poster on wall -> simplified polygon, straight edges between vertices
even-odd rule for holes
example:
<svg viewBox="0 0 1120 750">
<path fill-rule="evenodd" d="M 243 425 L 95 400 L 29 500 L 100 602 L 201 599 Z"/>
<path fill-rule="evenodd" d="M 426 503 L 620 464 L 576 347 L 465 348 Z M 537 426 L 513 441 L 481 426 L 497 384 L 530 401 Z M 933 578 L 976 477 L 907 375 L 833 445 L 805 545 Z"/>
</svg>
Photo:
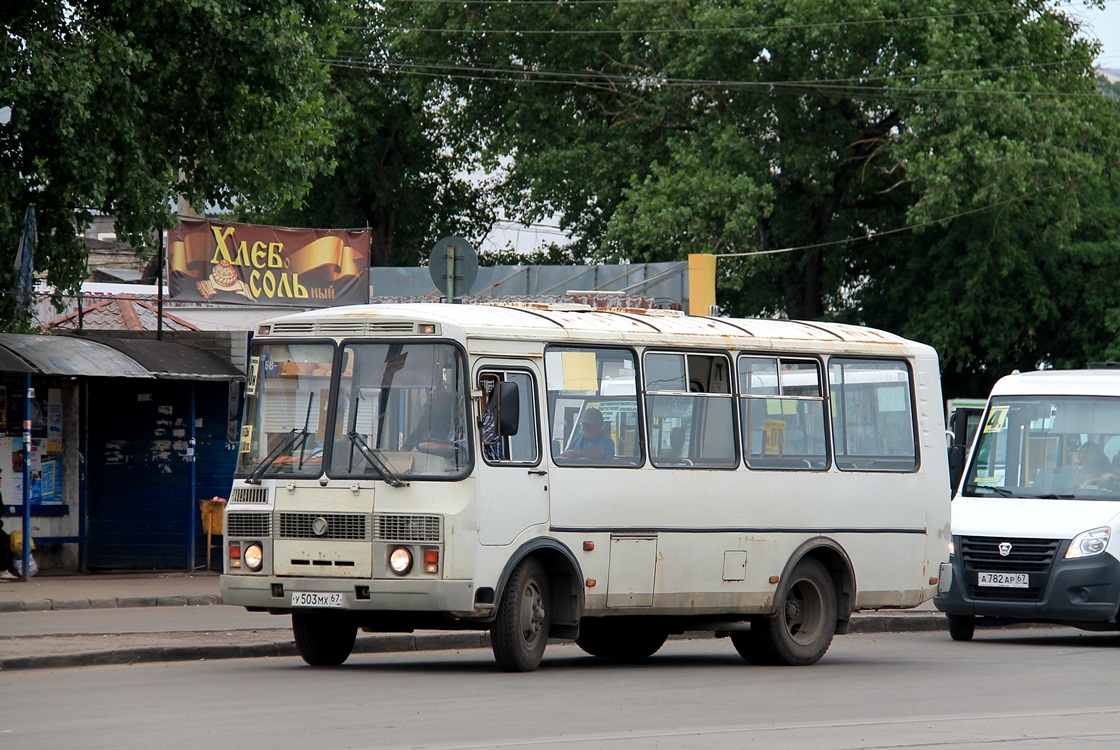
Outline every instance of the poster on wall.
<svg viewBox="0 0 1120 750">
<path fill-rule="evenodd" d="M 58 455 L 52 455 L 47 452 L 47 439 L 33 439 L 31 446 L 30 458 L 31 504 L 61 504 L 63 500 L 62 489 L 62 458 Z M 24 461 L 23 442 L 22 437 L 0 437 L 0 494 L 4 505 L 23 505 L 24 482 L 23 465 Z"/>
<path fill-rule="evenodd" d="M 47 437 L 45 447 L 46 454 L 62 454 L 62 402 L 61 389 L 51 388 L 48 392 L 48 398 L 46 420 Z"/>
</svg>

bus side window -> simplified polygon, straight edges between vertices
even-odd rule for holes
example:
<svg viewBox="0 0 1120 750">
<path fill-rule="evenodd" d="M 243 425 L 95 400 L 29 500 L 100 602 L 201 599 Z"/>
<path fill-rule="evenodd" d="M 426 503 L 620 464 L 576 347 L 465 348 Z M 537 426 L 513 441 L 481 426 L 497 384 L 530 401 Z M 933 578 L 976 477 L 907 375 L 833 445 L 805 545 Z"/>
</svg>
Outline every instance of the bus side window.
<svg viewBox="0 0 1120 750">
<path fill-rule="evenodd" d="M 536 464 L 539 460 L 539 438 L 535 382 L 530 373 L 518 370 L 486 371 L 479 376 L 479 385 L 484 394 L 479 413 L 479 429 L 477 436 L 483 460 L 491 464 Z"/>
</svg>

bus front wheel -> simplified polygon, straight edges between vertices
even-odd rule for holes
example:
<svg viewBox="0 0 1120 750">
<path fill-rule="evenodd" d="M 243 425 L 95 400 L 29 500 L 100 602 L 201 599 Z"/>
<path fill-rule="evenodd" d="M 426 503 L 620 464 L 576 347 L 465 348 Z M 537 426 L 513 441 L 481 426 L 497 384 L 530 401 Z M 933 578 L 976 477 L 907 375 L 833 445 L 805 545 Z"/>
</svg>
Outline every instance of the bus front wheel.
<svg viewBox="0 0 1120 750">
<path fill-rule="evenodd" d="M 345 662 L 351 653 L 356 639 L 357 627 L 355 622 L 347 615 L 335 612 L 308 611 L 292 613 L 293 632 L 297 650 L 303 660 L 311 666 L 337 666 Z"/>
<path fill-rule="evenodd" d="M 796 565 L 774 616 L 753 620 L 749 631 L 735 631 L 731 633 L 731 640 L 739 654 L 747 661 L 753 664 L 804 666 L 817 662 L 829 648 L 835 631 L 837 616 L 837 598 L 833 580 L 822 563 L 813 559 L 804 559 Z"/>
<path fill-rule="evenodd" d="M 519 564 L 512 575 L 499 604 L 497 615 L 491 629 L 491 644 L 496 661 L 502 670 L 508 672 L 526 672 L 534 670 L 542 660 L 549 633 L 549 594 L 547 574 L 540 561 L 530 557 Z"/>
<path fill-rule="evenodd" d="M 947 615 L 948 628 L 951 639 L 955 641 L 971 641 L 975 632 L 975 617 L 970 615 Z"/>
</svg>

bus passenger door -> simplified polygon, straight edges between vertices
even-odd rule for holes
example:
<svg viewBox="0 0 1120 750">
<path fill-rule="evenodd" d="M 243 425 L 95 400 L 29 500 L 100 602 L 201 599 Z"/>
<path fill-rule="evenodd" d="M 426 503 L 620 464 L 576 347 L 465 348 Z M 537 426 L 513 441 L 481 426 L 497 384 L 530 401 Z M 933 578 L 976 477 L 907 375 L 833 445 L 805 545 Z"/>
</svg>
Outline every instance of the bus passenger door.
<svg viewBox="0 0 1120 750">
<path fill-rule="evenodd" d="M 549 514 L 548 475 L 542 457 L 536 374 L 530 366 L 515 367 L 506 362 L 500 365 L 483 364 L 474 382 L 484 393 L 479 409 L 476 441 L 479 446 L 477 465 L 480 542 L 485 545 L 507 545 L 513 543 L 518 535 L 530 527 L 547 523 Z M 504 390 L 509 398 L 512 386 L 516 386 L 516 409 L 509 408 L 513 405 L 498 395 Z M 506 414 L 499 413 L 503 402 L 506 406 Z"/>
</svg>

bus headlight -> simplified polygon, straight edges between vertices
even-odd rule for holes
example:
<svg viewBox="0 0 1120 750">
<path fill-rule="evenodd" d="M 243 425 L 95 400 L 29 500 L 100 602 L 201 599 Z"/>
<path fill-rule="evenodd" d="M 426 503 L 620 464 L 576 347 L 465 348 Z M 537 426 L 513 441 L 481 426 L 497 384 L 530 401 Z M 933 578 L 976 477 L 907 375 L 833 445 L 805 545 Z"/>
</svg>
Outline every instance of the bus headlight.
<svg viewBox="0 0 1120 750">
<path fill-rule="evenodd" d="M 1107 526 L 1078 534 L 1072 541 L 1065 555 L 1065 559 L 1083 558 L 1097 555 L 1101 553 L 1107 548 L 1110 536 L 1110 530 Z"/>
<path fill-rule="evenodd" d="M 396 547 L 391 552 L 389 558 L 389 565 L 392 571 L 399 575 L 405 575 L 411 570 L 413 563 L 413 557 L 411 551 L 405 547 Z"/>
<path fill-rule="evenodd" d="M 261 570 L 263 565 L 263 549 L 260 543 L 254 542 L 246 545 L 242 552 L 242 562 L 247 569 L 253 572 L 257 572 Z"/>
</svg>

